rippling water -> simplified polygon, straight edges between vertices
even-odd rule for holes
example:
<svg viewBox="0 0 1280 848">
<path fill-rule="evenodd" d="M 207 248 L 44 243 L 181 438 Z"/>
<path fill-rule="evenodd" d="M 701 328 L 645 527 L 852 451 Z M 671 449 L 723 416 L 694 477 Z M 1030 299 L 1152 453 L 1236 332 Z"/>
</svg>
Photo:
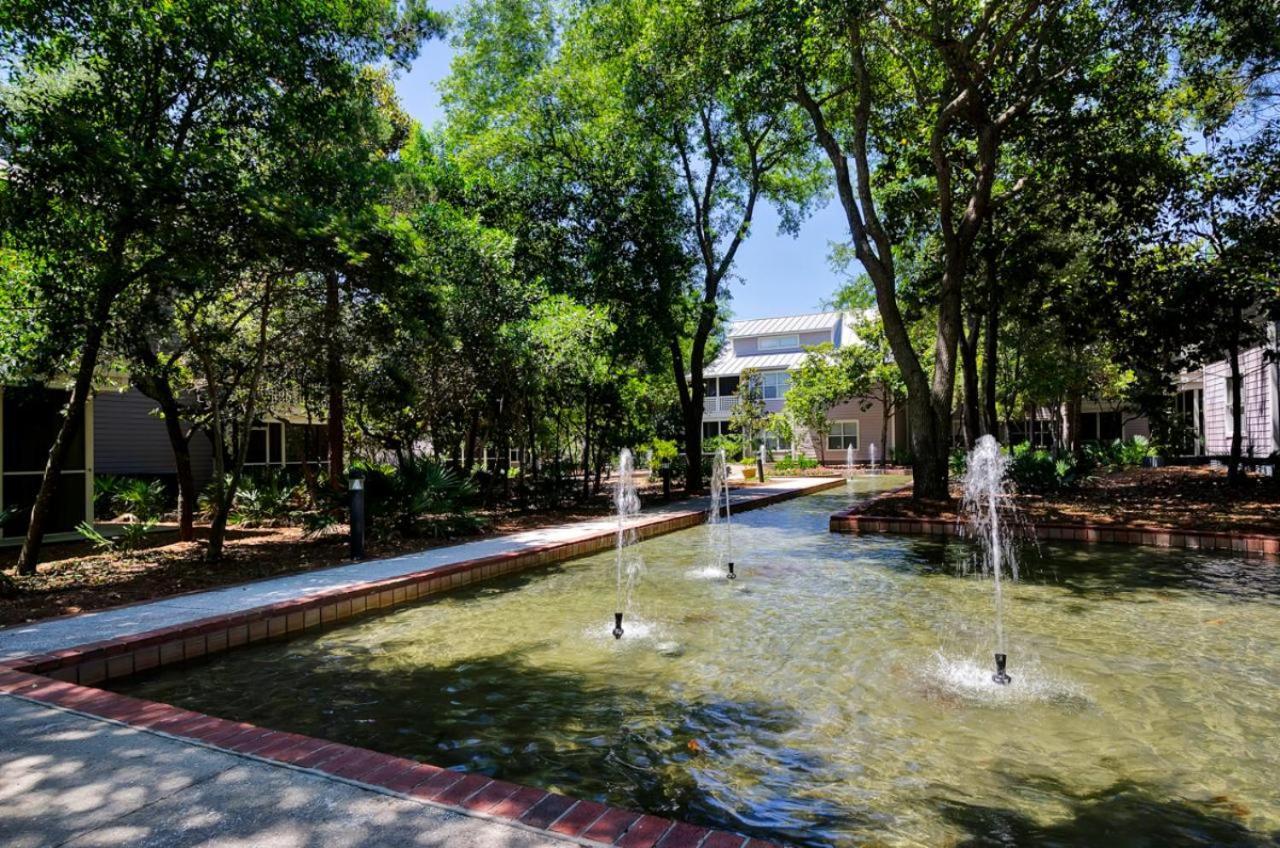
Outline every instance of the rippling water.
<svg viewBox="0 0 1280 848">
<path fill-rule="evenodd" d="M 714 559 L 704 526 L 642 543 L 645 571 L 623 641 L 611 638 L 615 573 L 612 553 L 494 583 L 286 642 L 261 645 L 122 685 L 121 690 L 226 717 L 322 737 L 801 845 L 1070 845 L 1280 844 L 1280 567 L 1208 554 L 1119 547 L 1043 547 L 1023 554 L 1021 581 L 1005 586 L 1010 686 L 991 685 L 992 585 L 962 571 L 967 546 L 918 538 L 832 536 L 825 527 L 829 513 L 900 479 L 882 477 L 735 517 L 736 582 L 706 573 Z"/>
</svg>

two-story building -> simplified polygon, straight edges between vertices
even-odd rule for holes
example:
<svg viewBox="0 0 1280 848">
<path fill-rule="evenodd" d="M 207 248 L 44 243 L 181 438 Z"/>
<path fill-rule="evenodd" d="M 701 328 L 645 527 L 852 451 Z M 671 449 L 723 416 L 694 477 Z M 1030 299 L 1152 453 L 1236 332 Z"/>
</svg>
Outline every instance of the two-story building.
<svg viewBox="0 0 1280 848">
<path fill-rule="evenodd" d="M 772 414 L 782 410 L 784 398 L 791 385 L 791 374 L 804 361 L 807 349 L 827 342 L 838 348 L 856 339 L 849 316 L 838 311 L 741 321 L 731 324 L 726 344 L 714 362 L 704 372 L 705 397 L 703 419 L 703 439 L 731 433 L 729 419 L 738 399 L 738 388 L 742 371 L 753 368 L 761 374 L 765 409 Z M 888 450 L 882 445 L 885 419 L 882 403 L 871 399 L 854 399 L 836 406 L 827 415 L 832 424 L 824 444 L 817 444 L 809 434 L 792 444 L 766 433 L 766 443 L 771 451 L 822 457 L 829 463 L 843 463 L 849 447 L 853 448 L 856 462 L 870 461 L 874 443 L 877 462 L 891 456 L 895 447 L 906 444 L 905 413 L 892 415 L 887 431 Z"/>
</svg>

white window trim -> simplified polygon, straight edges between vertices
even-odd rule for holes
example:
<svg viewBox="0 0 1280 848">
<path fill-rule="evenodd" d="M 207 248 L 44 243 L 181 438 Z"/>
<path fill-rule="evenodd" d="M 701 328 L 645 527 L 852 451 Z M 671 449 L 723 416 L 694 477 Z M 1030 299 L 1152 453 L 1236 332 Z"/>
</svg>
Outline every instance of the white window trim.
<svg viewBox="0 0 1280 848">
<path fill-rule="evenodd" d="M 843 439 L 851 435 L 844 430 L 849 425 L 853 425 L 853 431 L 852 435 L 854 442 L 853 447 L 855 452 L 861 451 L 860 426 L 860 420 L 852 420 L 831 421 L 832 430 L 827 433 L 827 450 L 846 450 L 847 446 L 842 443 L 837 446 L 832 444 L 832 438 Z M 838 436 L 834 431 L 836 425 L 841 425 L 842 431 Z"/>
<path fill-rule="evenodd" d="M 798 334 L 788 334 L 784 335 L 762 336 L 757 339 L 757 349 L 761 351 L 773 351 L 799 348 L 800 344 Z"/>
</svg>

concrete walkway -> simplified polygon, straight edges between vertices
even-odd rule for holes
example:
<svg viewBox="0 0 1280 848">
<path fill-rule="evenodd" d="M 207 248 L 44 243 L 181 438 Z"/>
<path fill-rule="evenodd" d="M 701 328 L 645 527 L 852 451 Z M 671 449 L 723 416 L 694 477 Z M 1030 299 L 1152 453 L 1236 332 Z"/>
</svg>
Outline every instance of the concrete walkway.
<svg viewBox="0 0 1280 848">
<path fill-rule="evenodd" d="M 12 695 L 0 694 L 0 845 L 10 848 L 45 846 L 316 846 L 484 846 L 522 848 L 583 843 L 542 830 L 424 803 L 321 773 L 269 762 Z M 486 557 L 575 539 L 587 533 L 607 533 L 616 525 L 613 519 L 604 518 L 529 531 L 380 560 L 359 563 L 0 630 L 0 661 L 139 633 Z M 733 492 L 734 503 L 831 486 L 830 478 L 789 479 Z M 694 499 L 648 509 L 641 518 L 678 515 L 707 509 L 707 499 Z M 717 832 L 705 840 L 708 846 L 735 848 L 763 843 Z M 683 845 L 691 826 L 679 824 L 661 844 Z"/>
<path fill-rule="evenodd" d="M 453 848 L 557 848 L 577 842 L 558 839 L 550 834 L 462 814 L 384 794 L 314 774 L 273 765 L 9 697 L 0 697 L 0 844 L 9 848 L 43 848 L 47 846 L 208 846 L 256 848 L 330 848 L 390 846 L 449 846 Z"/>
<path fill-rule="evenodd" d="M 0 662 L 106 639 L 118 638 L 219 614 L 233 613 L 342 588 L 447 566 L 460 562 L 568 540 L 590 532 L 605 532 L 617 524 L 614 518 L 604 518 L 552 526 L 389 558 L 332 567 L 293 575 L 47 621 L 0 629 Z M 770 495 L 830 485 L 830 478 L 794 478 L 732 492 L 733 503 L 740 504 Z M 643 513 L 647 517 L 706 510 L 709 502 L 705 497 L 652 507 Z"/>
</svg>

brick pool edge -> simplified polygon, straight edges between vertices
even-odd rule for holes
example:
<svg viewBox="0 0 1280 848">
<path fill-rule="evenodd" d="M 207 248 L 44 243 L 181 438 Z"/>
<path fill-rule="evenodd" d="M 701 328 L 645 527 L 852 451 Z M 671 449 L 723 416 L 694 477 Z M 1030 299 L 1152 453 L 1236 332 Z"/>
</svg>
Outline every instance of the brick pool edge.
<svg viewBox="0 0 1280 848">
<path fill-rule="evenodd" d="M 1039 541 L 1066 541 L 1133 545 L 1194 550 L 1219 550 L 1247 556 L 1273 557 L 1280 554 L 1280 535 L 1236 533 L 1189 528 L 1154 527 L 1113 524 L 1045 522 L 1029 525 Z M 965 535 L 963 523 L 948 519 L 932 518 L 910 518 L 874 515 L 878 501 L 909 491 L 908 485 L 887 492 L 829 516 L 829 532 L 851 534 L 873 533 L 957 537 Z"/>
<path fill-rule="evenodd" d="M 774 843 L 558 794 L 329 741 L 233 721 L 95 688 L 97 684 L 266 640 L 282 638 L 497 577 L 597 553 L 615 545 L 615 531 L 594 531 L 577 538 L 465 561 L 131 635 L 0 662 L 0 693 L 261 761 L 318 774 L 407 799 L 572 840 L 589 845 L 617 845 L 626 848 L 767 848 Z M 707 518 L 703 510 L 687 510 L 641 520 L 633 526 L 643 540 L 695 526 Z M 846 484 L 842 477 L 758 497 L 733 505 L 735 513 L 748 511 Z"/>
</svg>

